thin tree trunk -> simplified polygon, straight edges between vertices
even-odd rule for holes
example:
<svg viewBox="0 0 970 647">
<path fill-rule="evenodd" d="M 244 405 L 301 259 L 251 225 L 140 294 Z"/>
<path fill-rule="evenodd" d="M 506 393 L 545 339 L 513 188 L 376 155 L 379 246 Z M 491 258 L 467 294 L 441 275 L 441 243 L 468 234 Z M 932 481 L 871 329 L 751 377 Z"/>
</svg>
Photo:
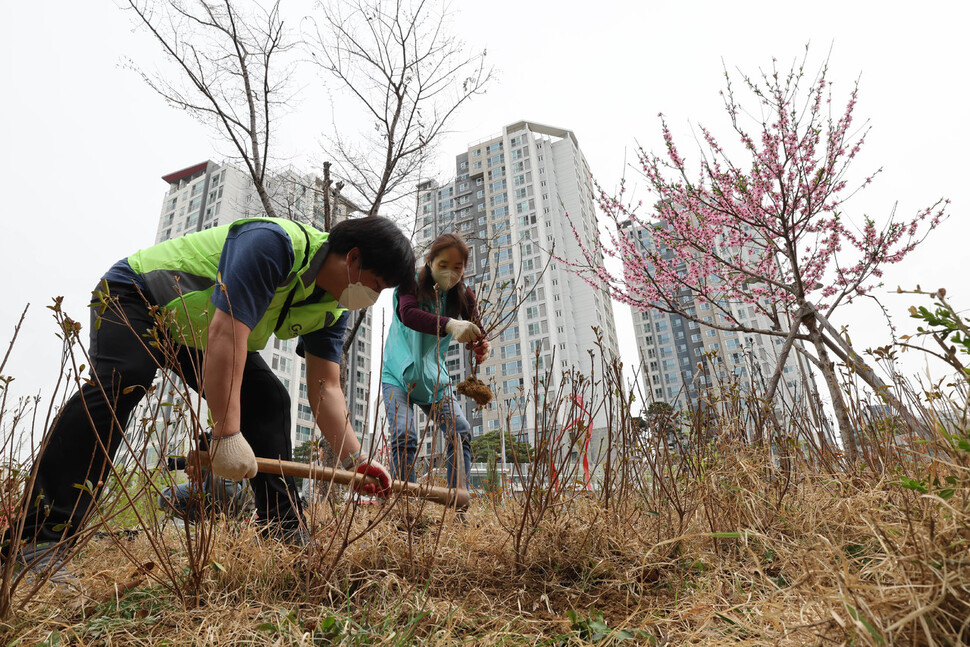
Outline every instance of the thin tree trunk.
<svg viewBox="0 0 970 647">
<path fill-rule="evenodd" d="M 350 350 L 362 323 L 366 315 L 366 310 L 359 310 L 356 315 L 354 322 L 346 338 L 342 349 L 340 369 L 340 383 L 342 389 L 346 389 L 346 385 L 349 379 L 349 372 L 350 368 L 348 360 L 348 354 Z"/>
<path fill-rule="evenodd" d="M 332 216 L 330 167 L 331 163 L 327 160 L 323 165 L 323 169 L 324 231 L 328 233 L 332 230 Z M 324 465 L 337 467 L 337 455 L 329 443 L 319 443 L 321 460 Z M 344 385 L 346 381 L 344 372 L 347 364 L 345 352 L 341 356 L 340 366 L 341 368 L 341 388 L 346 398 L 346 393 Z"/>
<path fill-rule="evenodd" d="M 879 377 L 841 336 L 822 314 L 815 312 L 815 318 L 830 335 L 822 337 L 826 344 L 844 363 L 868 385 L 874 390 L 876 394 L 899 413 L 906 421 L 909 427 L 926 435 L 926 425 L 920 421 L 914 416 L 906 405 L 893 394 L 891 388 Z"/>
<path fill-rule="evenodd" d="M 805 316 L 810 312 L 809 308 L 803 305 L 794 315 L 791 319 L 790 330 L 778 357 L 777 362 L 776 370 L 768 384 L 765 395 L 765 400 L 769 402 L 773 400 L 776 391 L 782 375 L 784 366 L 793 346 Z"/>
<path fill-rule="evenodd" d="M 784 368 L 793 346 L 802 322 L 802 310 L 798 311 L 793 321 L 788 335 L 776 361 L 776 368 L 768 384 L 764 397 L 764 404 L 765 412 L 771 420 L 776 433 L 780 435 L 780 426 L 773 400 L 782 376 Z M 763 438 L 761 434 L 761 425 L 756 425 L 754 442 L 759 446 L 763 444 Z"/>
<path fill-rule="evenodd" d="M 810 316 L 805 319 L 805 323 L 809 330 L 811 339 L 815 347 L 818 358 L 818 365 L 828 388 L 840 434 L 848 461 L 853 464 L 858 458 L 858 451 L 853 430 L 842 395 L 834 367 L 834 362 L 830 359 L 822 333 L 817 329 L 815 316 Z"/>
<path fill-rule="evenodd" d="M 324 182 L 323 180 L 324 190 L 324 231 L 329 233 L 332 228 L 331 203 L 330 196 L 331 179 L 330 178 L 330 169 L 331 163 L 328 161 L 323 163 Z"/>
</svg>

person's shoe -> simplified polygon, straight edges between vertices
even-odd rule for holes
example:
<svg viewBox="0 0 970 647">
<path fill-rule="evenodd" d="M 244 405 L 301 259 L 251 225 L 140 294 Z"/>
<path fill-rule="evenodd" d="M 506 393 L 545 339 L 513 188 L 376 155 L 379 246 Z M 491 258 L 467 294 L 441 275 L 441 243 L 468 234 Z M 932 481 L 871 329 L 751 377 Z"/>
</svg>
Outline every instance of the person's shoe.
<svg viewBox="0 0 970 647">
<path fill-rule="evenodd" d="M 53 542 L 25 545 L 17 557 L 16 571 L 26 570 L 23 582 L 28 586 L 32 586 L 39 581 L 47 581 L 61 593 L 81 593 L 80 579 L 66 567 L 64 556 L 57 548 L 57 544 Z"/>
</svg>

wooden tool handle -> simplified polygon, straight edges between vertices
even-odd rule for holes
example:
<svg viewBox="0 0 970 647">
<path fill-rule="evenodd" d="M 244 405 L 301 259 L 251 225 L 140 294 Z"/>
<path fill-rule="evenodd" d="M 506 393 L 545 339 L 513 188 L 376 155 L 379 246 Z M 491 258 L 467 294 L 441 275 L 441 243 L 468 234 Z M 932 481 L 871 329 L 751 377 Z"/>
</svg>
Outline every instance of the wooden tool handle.
<svg viewBox="0 0 970 647">
<path fill-rule="evenodd" d="M 331 481 L 345 485 L 368 484 L 378 485 L 377 479 L 352 471 L 290 461 L 278 460 L 256 457 L 257 466 L 259 473 L 306 478 L 319 481 Z M 465 489 L 459 488 L 455 489 L 414 483 L 397 480 L 391 480 L 391 492 L 401 492 L 441 504 L 461 509 L 466 508 L 469 502 L 469 492 Z M 189 452 L 187 462 L 193 465 L 197 460 L 200 467 L 210 467 L 210 458 L 208 452 L 194 450 Z"/>
</svg>

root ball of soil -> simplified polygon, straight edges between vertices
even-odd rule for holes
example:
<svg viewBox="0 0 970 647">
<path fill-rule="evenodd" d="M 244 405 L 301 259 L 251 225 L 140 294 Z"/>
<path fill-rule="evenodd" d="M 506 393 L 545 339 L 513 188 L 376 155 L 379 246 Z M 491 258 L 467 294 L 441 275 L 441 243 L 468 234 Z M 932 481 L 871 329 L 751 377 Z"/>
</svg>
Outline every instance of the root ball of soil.
<svg viewBox="0 0 970 647">
<path fill-rule="evenodd" d="M 469 376 L 457 386 L 458 393 L 474 400 L 479 406 L 483 406 L 491 402 L 494 396 L 489 386 L 474 376 Z"/>
</svg>

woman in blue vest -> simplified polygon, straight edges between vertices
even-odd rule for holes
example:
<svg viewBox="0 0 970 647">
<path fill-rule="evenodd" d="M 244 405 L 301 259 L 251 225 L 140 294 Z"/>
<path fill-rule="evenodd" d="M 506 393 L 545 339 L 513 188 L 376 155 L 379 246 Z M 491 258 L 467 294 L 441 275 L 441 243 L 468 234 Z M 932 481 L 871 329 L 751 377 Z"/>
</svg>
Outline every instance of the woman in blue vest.
<svg viewBox="0 0 970 647">
<path fill-rule="evenodd" d="M 394 293 L 394 316 L 385 346 L 382 376 L 382 394 L 389 421 L 392 472 L 396 479 L 415 481 L 414 464 L 418 446 L 418 437 L 413 418 L 413 405 L 417 405 L 445 435 L 448 447 L 447 479 L 449 487 L 466 487 L 471 463 L 470 427 L 456 403 L 446 363 L 446 357 L 451 341 L 474 345 L 478 363 L 485 361 L 490 353 L 489 345 L 474 320 L 478 320 L 474 296 L 462 279 L 470 250 L 459 235 L 447 232 L 433 241 L 425 257 L 426 265 L 418 271 L 416 288 L 410 290 L 399 288 Z M 460 473 L 455 452 L 459 445 L 463 459 Z"/>
</svg>

